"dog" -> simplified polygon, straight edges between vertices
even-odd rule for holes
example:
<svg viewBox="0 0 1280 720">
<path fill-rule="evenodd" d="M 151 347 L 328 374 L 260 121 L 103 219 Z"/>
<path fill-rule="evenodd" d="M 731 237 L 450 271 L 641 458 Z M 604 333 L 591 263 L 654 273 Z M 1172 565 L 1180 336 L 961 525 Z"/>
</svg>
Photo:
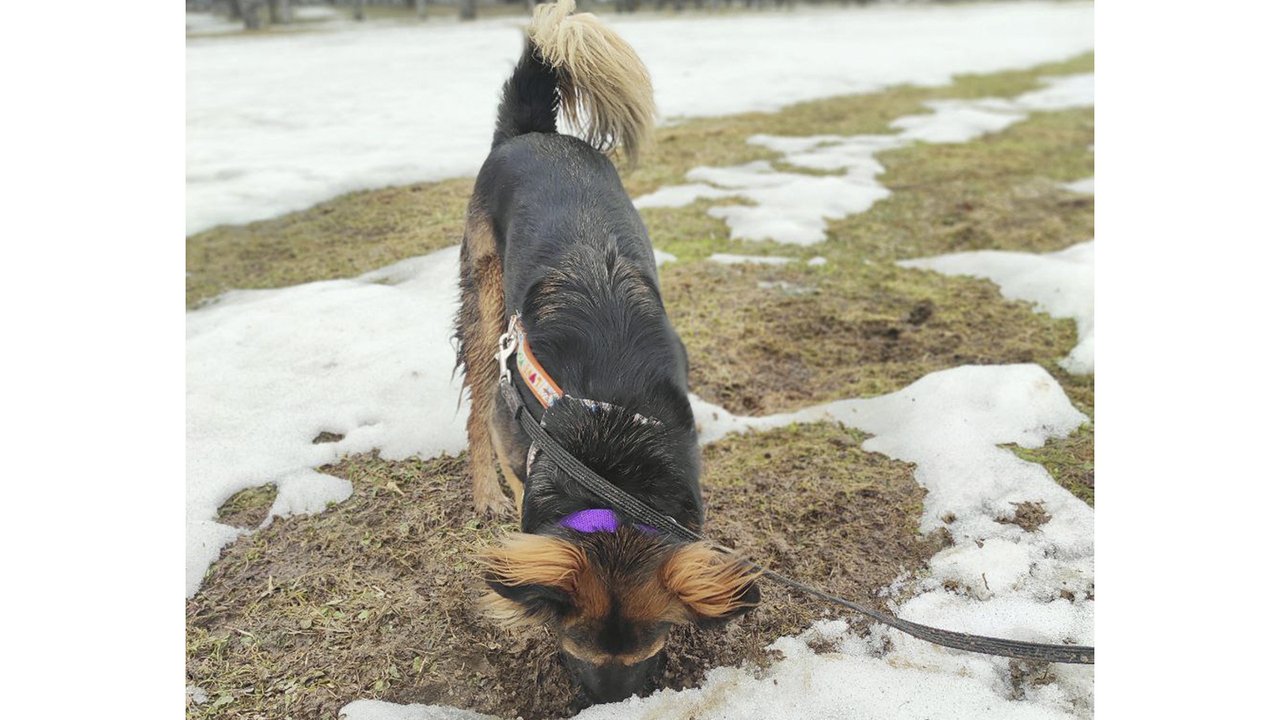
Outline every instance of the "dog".
<svg viewBox="0 0 1280 720">
<path fill-rule="evenodd" d="M 592 702 L 614 702 L 652 687 L 670 629 L 677 624 L 719 625 L 758 604 L 757 572 L 745 563 L 702 542 L 679 542 L 605 507 L 532 446 L 498 395 L 500 368 L 494 356 L 504 332 L 512 334 L 516 355 L 507 367 L 525 405 L 553 439 L 599 475 L 687 527 L 699 531 L 704 519 L 696 425 L 688 397 L 686 352 L 664 309 L 651 242 L 607 152 L 619 150 L 632 164 L 652 131 L 655 109 L 649 75 L 631 46 L 591 14 L 573 14 L 574 0 L 536 7 L 521 58 L 503 87 L 491 152 L 478 175 L 468 211 L 460 259 L 460 307 L 457 319 L 458 362 L 471 400 L 467 428 L 473 501 L 478 514 L 503 515 L 518 509 L 521 530 L 479 553 L 488 590 L 482 602 L 488 615 L 507 625 L 545 625 L 557 637 L 564 664 Z M 558 111 L 586 140 L 557 132 Z M 515 498 L 514 506 L 504 495 L 494 467 L 494 457 Z"/>
</svg>

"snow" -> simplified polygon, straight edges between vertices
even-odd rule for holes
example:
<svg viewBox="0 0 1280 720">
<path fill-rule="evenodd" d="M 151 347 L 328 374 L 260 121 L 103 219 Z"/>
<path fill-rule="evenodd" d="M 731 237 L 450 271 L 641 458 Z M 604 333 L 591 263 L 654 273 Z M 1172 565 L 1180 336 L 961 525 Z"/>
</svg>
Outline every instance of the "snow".
<svg viewBox="0 0 1280 720">
<path fill-rule="evenodd" d="M 491 720 L 492 716 L 479 714 L 472 711 L 445 706 L 416 704 L 402 705 L 388 702 L 372 700 L 358 700 L 348 704 L 339 710 L 339 719 L 354 720 Z"/>
<path fill-rule="evenodd" d="M 187 233 L 226 223 L 241 223 L 298 210 L 351 190 L 472 175 L 487 155 L 498 92 L 521 48 L 519 20 L 503 19 L 464 24 L 440 22 L 394 26 L 340 22 L 323 31 L 272 36 L 189 38 L 187 46 Z M 945 85 L 955 74 L 996 72 L 1070 58 L 1093 48 L 1092 3 L 1029 3 L 881 6 L 843 10 L 803 8 L 793 12 L 737 14 L 723 17 L 625 18 L 603 15 L 637 50 L 652 74 L 659 110 L 667 120 L 773 110 L 801 101 L 846 94 L 874 92 L 898 84 Z M 706 63 L 708 57 L 733 58 L 732 62 Z"/>
<path fill-rule="evenodd" d="M 1063 184 L 1062 187 L 1065 189 L 1082 194 L 1094 195 L 1094 177 L 1090 177 Z"/>
<path fill-rule="evenodd" d="M 824 265 L 828 262 L 826 258 L 821 256 L 817 256 L 810 259 L 807 263 L 807 265 L 816 267 Z"/>
<path fill-rule="evenodd" d="M 674 262 L 678 260 L 676 255 L 655 248 L 654 250 L 655 262 L 657 266 L 661 266 L 667 263 Z"/>
<path fill-rule="evenodd" d="M 665 187 L 634 200 L 638 208 L 681 207 L 699 199 L 718 200 L 737 197 L 746 203 L 714 205 L 707 214 L 725 220 L 733 239 L 809 245 L 825 241 L 827 221 L 867 211 L 877 202 L 890 196 L 891 191 L 876 180 L 885 170 L 875 156 L 882 151 L 904 147 L 915 142 L 939 144 L 961 143 L 1008 128 L 1033 113 L 1093 105 L 1093 74 L 1045 77 L 1044 86 L 1013 99 L 942 100 L 925 102 L 928 113 L 900 117 L 889 123 L 898 133 L 891 135 L 823 135 L 804 137 L 757 135 L 747 141 L 782 154 L 780 160 L 791 166 L 828 173 L 819 175 L 779 170 L 768 160 L 727 167 L 697 167 L 686 174 L 691 183 Z"/>
<path fill-rule="evenodd" d="M 187 595 L 197 592 L 206 569 L 241 531 L 216 521 L 217 507 L 239 490 L 273 482 L 279 491 L 270 516 L 318 511 L 351 495 L 350 483 L 312 470 L 344 455 L 379 449 L 385 459 L 459 452 L 465 447 L 466 400 L 460 404 L 460 383 L 450 375 L 455 361 L 450 339 L 457 300 L 457 247 L 452 247 L 351 279 L 317 282 L 276 290 L 235 291 L 187 315 Z M 346 436 L 338 442 L 313 444 L 322 430 Z"/>
<path fill-rule="evenodd" d="M 1059 252 L 1043 254 L 991 250 L 958 253 L 900 262 L 900 266 L 930 270 L 953 276 L 958 275 L 991 279 L 999 286 L 1005 298 L 1032 302 L 1036 310 L 1057 318 L 1070 318 L 1076 322 L 1078 343 L 1059 364 L 1074 375 L 1092 373 L 1094 369 L 1094 319 L 1093 240 L 1075 245 Z"/>
<path fill-rule="evenodd" d="M 784 265 L 793 262 L 793 258 L 780 257 L 758 256 L 753 256 L 732 254 L 714 253 L 707 260 L 720 264 L 733 265 L 743 264 L 764 265 Z"/>
</svg>

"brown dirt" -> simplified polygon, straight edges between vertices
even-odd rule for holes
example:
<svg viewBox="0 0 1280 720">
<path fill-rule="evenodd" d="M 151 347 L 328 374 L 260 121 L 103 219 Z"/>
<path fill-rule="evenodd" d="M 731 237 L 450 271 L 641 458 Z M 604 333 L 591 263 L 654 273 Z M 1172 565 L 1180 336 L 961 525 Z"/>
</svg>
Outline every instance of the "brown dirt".
<svg viewBox="0 0 1280 720">
<path fill-rule="evenodd" d="M 1022 502 L 1013 504 L 1013 514 L 1004 518 L 997 518 L 997 522 L 1016 525 L 1028 532 L 1034 532 L 1051 519 L 1042 502 Z"/>
<path fill-rule="evenodd" d="M 472 549 L 513 525 L 482 524 L 473 517 L 465 488 L 465 457 L 389 462 L 365 454 L 324 470 L 353 480 L 354 497 L 322 514 L 275 521 L 269 528 L 233 543 L 212 570 L 200 593 L 188 603 L 188 682 L 206 689 L 211 700 L 188 709 L 188 717 L 333 717 L 342 705 L 361 696 L 406 703 L 441 703 L 526 720 L 568 715 L 578 707 L 549 635 L 538 629 L 508 634 L 478 616 L 474 602 L 480 591 Z M 923 492 L 911 478 L 912 466 L 859 450 L 861 437 L 825 424 L 725 440 L 706 451 L 705 484 L 710 534 L 765 563 L 852 597 L 866 599 L 901 573 L 918 571 L 936 549 L 916 532 Z M 799 632 L 829 610 L 766 585 L 763 605 L 721 631 L 682 630 L 673 636 L 663 685 L 680 688 L 696 685 L 710 667 L 771 661 L 763 648 L 779 636 Z"/>
<path fill-rule="evenodd" d="M 702 397 L 738 414 L 767 414 L 850 396 L 866 397 L 894 391 L 931 372 L 966 364 L 1022 363 L 1063 356 L 1075 342 L 1074 324 L 1032 312 L 1028 304 L 1006 302 L 994 284 L 903 270 L 892 265 L 863 266 L 855 279 L 798 265 L 780 268 L 722 265 L 705 262 L 665 266 L 662 281 L 665 302 L 691 356 L 691 389 Z M 817 287 L 815 294 L 797 295 L 775 287 L 760 288 L 760 282 Z"/>
<path fill-rule="evenodd" d="M 267 484 L 240 491 L 224 502 L 218 510 L 217 518 L 219 522 L 235 527 L 249 529 L 257 527 L 265 520 L 278 491 L 274 484 Z"/>
</svg>

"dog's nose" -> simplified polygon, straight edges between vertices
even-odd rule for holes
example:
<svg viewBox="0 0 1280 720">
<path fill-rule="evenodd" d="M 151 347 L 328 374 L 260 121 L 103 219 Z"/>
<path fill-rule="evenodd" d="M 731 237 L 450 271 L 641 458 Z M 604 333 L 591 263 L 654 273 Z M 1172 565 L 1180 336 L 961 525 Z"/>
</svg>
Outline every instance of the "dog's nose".
<svg viewBox="0 0 1280 720">
<path fill-rule="evenodd" d="M 596 667 L 589 682 L 584 683 L 589 694 L 596 702 L 603 703 L 619 701 L 641 692 L 645 689 L 648 678 L 639 666 L 628 666 L 617 664 L 606 664 Z"/>
<path fill-rule="evenodd" d="M 598 703 L 616 702 L 644 692 L 648 687 L 658 665 L 658 660 L 656 656 L 634 665 L 625 665 L 618 663 L 590 664 L 571 657 L 566 657 L 566 661 L 574 675 L 593 702 Z"/>
</svg>

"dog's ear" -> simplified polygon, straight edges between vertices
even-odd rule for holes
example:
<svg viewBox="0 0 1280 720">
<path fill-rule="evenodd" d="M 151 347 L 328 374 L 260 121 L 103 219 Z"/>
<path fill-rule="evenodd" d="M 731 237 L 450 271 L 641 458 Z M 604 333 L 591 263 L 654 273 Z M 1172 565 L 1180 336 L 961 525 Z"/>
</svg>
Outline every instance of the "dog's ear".
<svg viewBox="0 0 1280 720">
<path fill-rule="evenodd" d="M 504 624 L 514 625 L 543 623 L 565 614 L 572 608 L 574 591 L 579 577 L 586 568 L 587 560 L 580 548 L 562 539 L 517 532 L 479 554 L 479 559 L 484 567 L 484 579 L 490 590 L 482 600 L 486 614 Z"/>
<path fill-rule="evenodd" d="M 760 596 L 756 581 L 761 573 L 739 559 L 714 549 L 708 543 L 700 542 L 682 546 L 669 557 L 662 568 L 662 581 L 681 603 L 689 619 L 701 625 L 716 625 L 742 614 L 759 603 Z"/>
</svg>

